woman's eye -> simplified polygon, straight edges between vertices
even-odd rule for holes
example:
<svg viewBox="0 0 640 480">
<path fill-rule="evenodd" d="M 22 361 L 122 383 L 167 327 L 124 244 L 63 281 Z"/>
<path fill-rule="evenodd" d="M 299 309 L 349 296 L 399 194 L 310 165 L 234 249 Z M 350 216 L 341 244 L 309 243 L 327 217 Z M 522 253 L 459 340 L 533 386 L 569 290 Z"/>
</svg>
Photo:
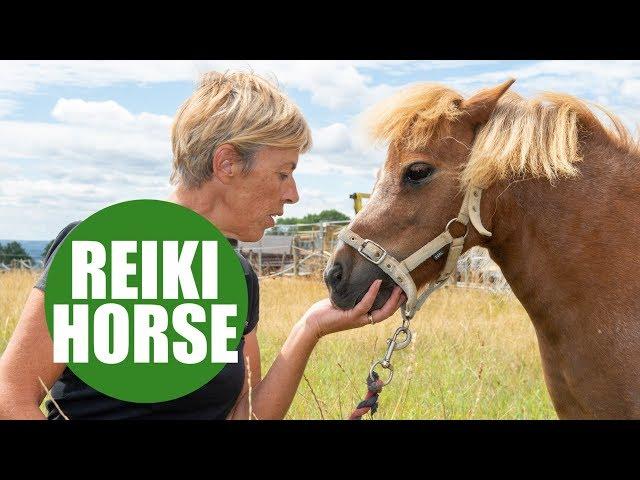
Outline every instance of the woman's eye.
<svg viewBox="0 0 640 480">
<path fill-rule="evenodd" d="M 279 173 L 279 175 L 281 180 L 285 180 L 287 179 L 289 175 L 286 173 Z"/>
<path fill-rule="evenodd" d="M 422 183 L 429 179 L 435 171 L 434 167 L 426 163 L 421 162 L 417 162 L 410 165 L 405 172 L 404 178 L 408 183 L 413 184 L 417 184 Z"/>
</svg>

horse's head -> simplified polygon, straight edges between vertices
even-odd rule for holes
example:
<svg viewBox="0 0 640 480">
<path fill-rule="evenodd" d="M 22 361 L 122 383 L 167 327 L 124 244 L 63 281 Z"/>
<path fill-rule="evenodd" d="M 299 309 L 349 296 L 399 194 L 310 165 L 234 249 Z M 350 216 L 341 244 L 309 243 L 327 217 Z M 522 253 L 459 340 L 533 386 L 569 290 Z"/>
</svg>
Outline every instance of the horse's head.
<svg viewBox="0 0 640 480">
<path fill-rule="evenodd" d="M 461 187 L 460 174 L 466 163 L 476 131 L 487 121 L 500 98 L 515 80 L 511 80 L 496 87 L 484 90 L 465 100 L 453 90 L 437 85 L 418 85 L 402 92 L 372 110 L 368 117 L 372 120 L 371 131 L 376 138 L 389 143 L 386 160 L 379 174 L 368 204 L 357 215 L 348 228 L 364 239 L 370 239 L 386 249 L 388 253 L 398 260 L 403 260 L 443 232 L 449 221 L 458 217 L 465 191 Z M 373 308 L 380 308 L 389 297 L 395 282 L 377 266 L 364 258 L 351 246 L 341 243 L 326 268 L 324 277 L 334 304 L 343 309 L 352 308 L 362 297 L 375 279 L 382 279 L 383 283 Z M 437 260 L 429 259 L 412 272 L 413 280 L 418 288 L 433 280 L 442 269 L 446 256 Z M 469 224 L 469 232 L 464 245 L 465 250 L 480 242 L 479 236 Z M 465 225 L 453 222 L 449 230 L 453 236 L 462 236 L 465 230 Z"/>
</svg>

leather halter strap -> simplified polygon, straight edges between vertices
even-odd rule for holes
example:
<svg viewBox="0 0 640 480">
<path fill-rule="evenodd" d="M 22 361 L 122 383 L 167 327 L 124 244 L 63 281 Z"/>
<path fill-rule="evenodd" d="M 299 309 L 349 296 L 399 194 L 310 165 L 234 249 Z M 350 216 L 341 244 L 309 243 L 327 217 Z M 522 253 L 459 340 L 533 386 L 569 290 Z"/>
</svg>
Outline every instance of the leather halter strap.
<svg viewBox="0 0 640 480">
<path fill-rule="evenodd" d="M 481 235 L 490 237 L 491 233 L 483 227 L 480 215 L 480 208 L 482 189 L 475 187 L 469 187 L 466 191 L 462 205 L 457 217 L 449 221 L 442 233 L 402 261 L 398 261 L 380 245 L 372 240 L 362 238 L 347 227 L 339 232 L 338 238 L 355 249 L 365 258 L 379 267 L 393 279 L 406 293 L 407 300 L 401 312 L 405 319 L 411 319 L 422 306 L 431 293 L 443 285 L 454 271 L 463 249 L 465 239 L 468 232 L 468 225 L 469 221 Z M 446 262 L 437 279 L 433 282 L 418 296 L 417 289 L 410 272 L 432 257 L 436 260 L 442 255 L 437 255 L 445 246 L 449 246 Z M 449 227 L 454 221 L 465 225 L 465 234 L 460 237 L 453 237 L 449 231 Z"/>
</svg>

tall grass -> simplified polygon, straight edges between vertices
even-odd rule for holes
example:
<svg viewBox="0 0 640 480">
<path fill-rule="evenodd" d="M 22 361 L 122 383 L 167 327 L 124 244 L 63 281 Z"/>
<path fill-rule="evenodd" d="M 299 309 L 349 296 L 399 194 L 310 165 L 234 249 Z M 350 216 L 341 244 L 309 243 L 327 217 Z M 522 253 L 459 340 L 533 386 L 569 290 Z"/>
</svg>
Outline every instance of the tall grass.
<svg viewBox="0 0 640 480">
<path fill-rule="evenodd" d="M 448 288 L 437 291 L 413 320 L 414 341 L 405 349 L 394 352 L 392 360 L 395 370 L 393 381 L 380 393 L 379 409 L 374 418 L 385 419 L 543 419 L 556 417 L 545 387 L 534 330 L 524 309 L 514 296 L 472 289 Z M 338 419 L 347 417 L 366 392 L 365 382 L 370 364 L 384 355 L 387 340 L 400 323 L 400 316 L 396 315 L 382 323 L 324 337 L 313 352 L 305 373 L 307 381 L 302 383 L 286 418 L 321 418 Z M 319 281 L 285 278 L 277 278 L 261 281 L 261 309 L 258 333 L 265 370 L 271 364 L 292 326 L 312 303 L 325 297 L 327 291 Z"/>
<path fill-rule="evenodd" d="M 26 300 L 38 277 L 37 273 L 27 270 L 12 270 L 8 272 L 0 272 L 0 353 L 4 351 L 11 335 L 18 321 Z"/>
<path fill-rule="evenodd" d="M 512 295 L 470 289 L 446 288 L 435 293 L 412 322 L 414 341 L 406 349 L 394 352 L 392 360 L 395 370 L 393 381 L 380 393 L 379 409 L 374 418 L 381 419 L 544 419 L 556 417 L 544 384 L 534 330 L 524 309 Z M 345 419 L 366 393 L 365 382 L 371 362 L 383 357 L 387 339 L 401 322 L 398 314 L 382 323 L 328 336 L 321 340 L 312 355 L 286 419 Z M 258 329 L 263 376 L 276 357 L 291 328 L 310 305 L 326 296 L 324 285 L 316 279 L 273 278 L 261 280 L 260 321 Z M 26 271 L 0 273 L 0 352 L 4 351 L 37 275 Z"/>
</svg>

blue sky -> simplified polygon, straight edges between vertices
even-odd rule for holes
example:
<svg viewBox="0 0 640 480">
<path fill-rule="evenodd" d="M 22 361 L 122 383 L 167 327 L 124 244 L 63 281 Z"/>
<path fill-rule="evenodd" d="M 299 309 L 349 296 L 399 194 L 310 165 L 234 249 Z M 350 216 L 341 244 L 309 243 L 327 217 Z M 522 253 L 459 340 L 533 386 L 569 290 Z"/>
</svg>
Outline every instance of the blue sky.
<svg viewBox="0 0 640 480">
<path fill-rule="evenodd" d="M 208 70 L 249 69 L 277 80 L 283 90 L 300 106 L 313 131 L 314 149 L 301 157 L 296 175 L 301 201 L 284 209 L 287 216 L 299 216 L 333 207 L 352 216 L 352 202 L 347 195 L 371 190 L 377 168 L 383 163 L 384 151 L 370 146 L 357 127 L 357 117 L 363 110 L 408 84 L 425 81 L 444 83 L 467 95 L 515 76 L 517 80 L 512 88 L 527 97 L 543 90 L 561 91 L 604 105 L 620 116 L 635 133 L 640 116 L 640 62 L 622 61 L 247 61 L 6 61 L 0 62 L 0 238 L 49 240 L 69 222 L 81 219 L 108 205 L 133 198 L 166 198 L 171 190 L 168 180 L 171 160 L 169 129 L 172 118 L 181 103 L 190 95 L 200 74 Z"/>
</svg>

